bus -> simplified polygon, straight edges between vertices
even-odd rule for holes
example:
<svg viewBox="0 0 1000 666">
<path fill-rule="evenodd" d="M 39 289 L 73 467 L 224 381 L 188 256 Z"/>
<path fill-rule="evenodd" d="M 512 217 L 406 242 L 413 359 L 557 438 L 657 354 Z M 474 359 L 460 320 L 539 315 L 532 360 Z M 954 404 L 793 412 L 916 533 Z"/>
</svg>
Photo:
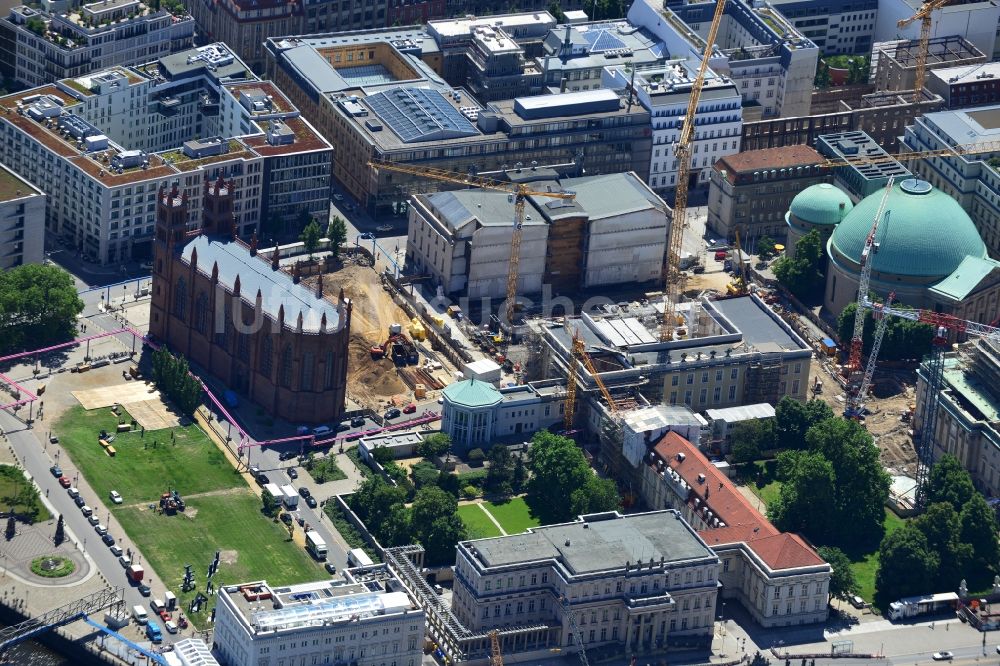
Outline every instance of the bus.
<svg viewBox="0 0 1000 666">
<path fill-rule="evenodd" d="M 319 533 L 313 530 L 309 530 L 305 536 L 305 543 L 307 551 L 316 559 L 321 561 L 327 559 L 327 546 L 325 541 Z"/>
</svg>

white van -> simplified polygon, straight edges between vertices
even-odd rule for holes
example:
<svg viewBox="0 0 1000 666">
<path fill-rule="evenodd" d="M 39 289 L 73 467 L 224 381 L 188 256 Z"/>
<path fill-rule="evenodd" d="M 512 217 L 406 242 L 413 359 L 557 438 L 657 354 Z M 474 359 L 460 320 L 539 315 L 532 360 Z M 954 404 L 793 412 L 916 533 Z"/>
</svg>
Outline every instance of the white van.
<svg viewBox="0 0 1000 666">
<path fill-rule="evenodd" d="M 134 605 L 132 611 L 132 616 L 135 622 L 139 625 L 145 625 L 148 621 L 148 615 L 146 611 L 143 607 L 139 605 Z"/>
<path fill-rule="evenodd" d="M 154 599 L 150 601 L 150 606 L 155 613 L 160 614 L 158 613 L 166 608 L 163 601 L 159 599 Z"/>
</svg>

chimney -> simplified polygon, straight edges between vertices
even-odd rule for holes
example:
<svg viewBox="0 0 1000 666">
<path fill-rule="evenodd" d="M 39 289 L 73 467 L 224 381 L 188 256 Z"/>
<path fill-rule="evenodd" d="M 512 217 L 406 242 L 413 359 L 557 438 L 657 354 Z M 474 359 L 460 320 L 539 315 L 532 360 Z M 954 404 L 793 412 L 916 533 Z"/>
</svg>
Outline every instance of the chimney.
<svg viewBox="0 0 1000 666">
<path fill-rule="evenodd" d="M 571 43 L 571 35 L 572 27 L 570 23 L 565 26 L 564 41 L 564 46 L 569 47 Z"/>
<path fill-rule="evenodd" d="M 250 252 L 251 256 L 256 256 L 257 252 L 258 244 L 258 239 L 256 229 L 252 232 L 250 247 Z"/>
<path fill-rule="evenodd" d="M 321 272 L 318 277 L 317 285 L 316 296 L 321 299 L 323 298 L 323 275 Z"/>
</svg>

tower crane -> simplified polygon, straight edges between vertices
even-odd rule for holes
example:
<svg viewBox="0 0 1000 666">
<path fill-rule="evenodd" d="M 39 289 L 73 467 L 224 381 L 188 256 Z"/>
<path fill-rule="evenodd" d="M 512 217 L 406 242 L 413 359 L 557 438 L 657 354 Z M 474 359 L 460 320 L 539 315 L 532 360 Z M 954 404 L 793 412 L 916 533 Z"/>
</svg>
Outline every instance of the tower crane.
<svg viewBox="0 0 1000 666">
<path fill-rule="evenodd" d="M 575 619 L 575 616 L 570 606 L 569 601 L 565 595 L 560 595 L 560 603 L 569 621 L 571 629 L 575 636 L 580 648 L 579 655 L 581 663 L 585 666 L 589 666 L 589 661 L 587 657 L 583 638 L 583 634 Z"/>
<path fill-rule="evenodd" d="M 917 20 L 921 21 L 920 35 L 915 66 L 915 79 L 913 97 L 913 103 L 919 102 L 925 76 L 931 28 L 933 11 L 949 4 L 950 0 L 925 0 L 924 4 L 910 17 L 897 21 L 898 28 L 905 28 Z"/>
<path fill-rule="evenodd" d="M 504 666 L 504 662 L 501 651 L 498 631 L 493 630 L 489 632 L 489 636 L 491 645 L 491 649 L 490 666 Z"/>
<path fill-rule="evenodd" d="M 510 337 L 513 331 L 522 231 L 526 201 L 529 196 L 546 197 L 556 199 L 571 200 L 575 198 L 575 192 L 569 191 L 550 192 L 546 191 L 536 191 L 530 184 L 506 182 L 473 175 L 465 175 L 445 170 L 379 160 L 373 160 L 367 163 L 370 168 L 406 174 L 418 177 L 493 191 L 503 192 L 513 197 L 515 210 L 514 215 L 511 248 L 506 285 L 505 317 L 510 330 L 503 337 L 498 350 L 506 360 Z"/>
<path fill-rule="evenodd" d="M 586 345 L 576 329 L 573 334 L 567 384 L 567 393 L 564 408 L 564 424 L 565 430 L 569 431 L 573 429 L 576 404 L 576 389 L 579 378 L 578 363 L 582 363 L 593 378 L 607 403 L 612 417 L 617 416 L 618 409 L 617 405 L 606 386 L 601 379 L 592 361 L 586 351 Z"/>
<path fill-rule="evenodd" d="M 680 267 L 684 226 L 686 221 L 686 213 L 691 164 L 691 145 L 695 131 L 695 118 L 702 90 L 726 3 L 726 0 L 717 0 L 714 14 L 705 41 L 705 51 L 699 65 L 689 96 L 688 107 L 682 125 L 679 138 L 673 149 L 678 161 L 678 166 L 675 199 L 666 257 L 664 314 L 661 326 L 660 337 L 662 341 L 672 339 L 677 306 L 682 292 L 681 285 L 682 275 Z"/>
<path fill-rule="evenodd" d="M 735 240 L 734 247 L 736 251 L 735 257 L 739 264 L 737 270 L 735 271 L 736 275 L 733 280 L 727 287 L 727 291 L 730 295 L 737 296 L 742 296 L 747 294 L 749 289 L 748 280 L 742 247 L 740 240 L 739 229 L 735 229 Z"/>
<path fill-rule="evenodd" d="M 847 403 L 845 413 L 845 417 L 860 420 L 864 412 L 864 402 L 870 386 L 877 363 L 877 359 L 887 326 L 889 318 L 882 313 L 885 306 L 890 306 L 895 298 L 895 292 L 891 292 L 884 304 L 873 304 L 873 317 L 877 323 L 867 365 L 863 377 L 855 390 L 849 390 L 847 396 Z M 858 311 L 863 311 L 864 308 L 859 307 Z"/>
</svg>

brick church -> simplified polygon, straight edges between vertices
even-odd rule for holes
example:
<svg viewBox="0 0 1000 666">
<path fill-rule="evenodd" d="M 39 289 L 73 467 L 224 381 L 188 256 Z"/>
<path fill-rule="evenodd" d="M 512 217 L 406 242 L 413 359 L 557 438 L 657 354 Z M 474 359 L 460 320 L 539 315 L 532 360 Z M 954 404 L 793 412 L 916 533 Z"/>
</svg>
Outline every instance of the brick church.
<svg viewBox="0 0 1000 666">
<path fill-rule="evenodd" d="M 228 388 L 253 401 L 272 415 L 297 423 L 336 422 L 344 412 L 351 306 L 341 291 L 336 298 L 326 298 L 320 279 L 317 289 L 308 289 L 279 267 L 277 254 L 267 258 L 257 254 L 256 236 L 249 245 L 236 237 L 233 221 L 234 185 L 221 179 L 204 183 L 201 227 L 190 229 L 188 199 L 175 188 L 158 192 L 150 329 L 154 337 L 220 379 Z"/>
</svg>

